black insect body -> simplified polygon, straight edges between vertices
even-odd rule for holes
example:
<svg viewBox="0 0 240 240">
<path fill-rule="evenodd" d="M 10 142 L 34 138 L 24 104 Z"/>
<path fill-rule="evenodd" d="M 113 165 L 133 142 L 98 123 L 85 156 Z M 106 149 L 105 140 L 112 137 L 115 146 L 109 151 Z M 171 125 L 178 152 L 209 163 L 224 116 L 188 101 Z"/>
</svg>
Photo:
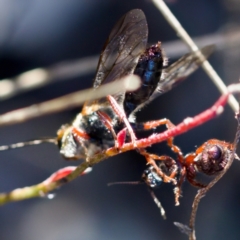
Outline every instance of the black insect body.
<svg viewBox="0 0 240 240">
<path fill-rule="evenodd" d="M 93 86 L 94 88 L 98 88 L 103 82 L 107 83 L 130 74 L 132 74 L 138 62 L 139 57 L 145 50 L 147 41 L 148 31 L 146 19 L 144 13 L 140 10 L 136 9 L 136 10 L 131 11 L 122 17 L 113 28 L 102 52 L 99 61 L 96 75 Z M 99 100 L 86 102 L 83 107 L 82 112 L 78 115 L 71 125 L 62 127 L 58 132 L 58 140 L 60 148 L 60 153 L 67 159 L 74 159 L 85 158 L 93 155 L 98 152 L 108 148 L 114 145 L 114 137 L 112 133 L 106 126 L 98 115 L 104 116 L 111 126 L 116 134 L 118 133 L 120 129 L 123 129 L 122 122 L 113 110 L 107 99 L 104 98 Z M 117 102 L 122 105 L 125 93 L 120 93 L 114 96 Z"/>
<path fill-rule="evenodd" d="M 145 51 L 140 57 L 137 65 L 133 73 L 140 77 L 142 82 L 140 87 L 137 91 L 133 92 L 126 92 L 124 100 L 124 109 L 128 117 L 133 111 L 146 102 L 156 89 L 161 78 L 163 68 L 166 64 L 166 60 L 163 54 L 160 42 L 155 45 L 153 45 L 145 50 Z"/>
<path fill-rule="evenodd" d="M 144 14 L 140 9 L 136 9 L 129 12 L 121 18 L 113 28 L 102 52 L 99 61 L 93 86 L 96 90 L 102 83 L 108 83 L 133 73 L 139 75 L 142 81 L 142 85 L 137 91 L 128 93 L 122 92 L 113 96 L 119 106 L 123 112 L 125 111 L 129 120 L 133 125 L 135 120 L 134 113 L 140 109 L 145 104 L 164 92 L 168 91 L 180 81 L 196 70 L 201 63 L 196 53 L 192 53 L 185 55 L 175 63 L 164 69 L 164 74 L 162 73 L 165 62 L 160 43 L 152 46 L 146 50 L 148 31 L 147 22 Z M 116 136 L 126 127 L 122 120 L 110 104 L 107 97 L 99 100 L 91 101 L 85 103 L 81 113 L 77 115 L 71 125 L 64 125 L 58 132 L 58 141 L 61 155 L 67 159 L 85 159 L 116 144 Z M 200 50 L 206 58 L 212 51 L 213 47 L 209 46 Z"/>
</svg>

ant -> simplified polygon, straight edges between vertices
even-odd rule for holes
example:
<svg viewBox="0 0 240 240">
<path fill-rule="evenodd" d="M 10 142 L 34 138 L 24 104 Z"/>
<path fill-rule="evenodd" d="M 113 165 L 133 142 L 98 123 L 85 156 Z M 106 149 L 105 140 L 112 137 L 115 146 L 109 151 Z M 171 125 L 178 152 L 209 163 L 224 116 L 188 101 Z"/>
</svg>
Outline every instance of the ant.
<svg viewBox="0 0 240 240">
<path fill-rule="evenodd" d="M 175 205 L 179 206 L 179 198 L 181 195 L 181 187 L 186 178 L 192 186 L 199 188 L 203 188 L 207 187 L 207 184 L 201 182 L 196 179 L 198 172 L 207 176 L 215 176 L 221 172 L 224 171 L 234 151 L 233 144 L 223 141 L 215 139 L 210 139 L 197 148 L 195 152 L 188 153 L 184 156 L 180 148 L 173 143 L 173 137 L 172 137 L 167 140 L 167 144 L 176 155 L 176 159 L 166 155 L 159 156 L 155 154 L 150 154 L 143 150 L 142 154 L 146 153 L 146 158 L 150 158 L 155 161 L 158 161 L 158 167 L 162 175 L 159 175 L 159 171 L 151 165 L 144 170 L 140 181 L 132 182 L 117 182 L 108 184 L 109 186 L 117 184 L 136 184 L 145 183 L 147 186 L 151 196 L 159 209 L 164 219 L 166 218 L 165 211 L 160 202 L 153 191 L 153 189 L 157 188 L 162 185 L 163 182 L 167 182 L 163 179 L 167 176 L 172 179 L 176 179 L 176 185 L 174 189 L 175 201 Z M 151 126 L 158 126 L 164 124 L 170 129 L 176 127 L 167 119 L 163 119 L 159 121 L 148 122 L 144 124 L 146 130 Z M 236 153 L 234 153 L 234 158 L 240 160 Z"/>
<path fill-rule="evenodd" d="M 200 182 L 196 179 L 197 174 L 201 173 L 208 176 L 213 176 L 218 174 L 224 170 L 233 152 L 233 144 L 215 139 L 211 139 L 207 141 L 197 148 L 195 152 L 191 152 L 184 156 L 182 152 L 178 146 L 174 145 L 172 139 L 167 140 L 169 146 L 172 150 L 177 156 L 176 160 L 167 155 L 158 156 L 154 154 L 150 154 L 155 160 L 159 161 L 157 165 L 160 170 L 164 175 L 175 179 L 177 183 L 174 189 L 175 201 L 175 205 L 178 206 L 179 204 L 179 198 L 181 195 L 181 189 L 183 182 L 187 179 L 190 184 L 195 187 L 199 188 L 203 188 L 207 187 L 207 184 Z M 138 184 L 145 183 L 147 186 L 151 196 L 159 209 L 164 219 L 166 218 L 165 211 L 161 203 L 157 198 L 153 190 L 154 189 L 160 187 L 164 181 L 163 177 L 160 176 L 154 167 L 151 165 L 145 169 L 143 173 L 140 181 L 132 182 L 116 182 L 108 184 L 108 186 L 119 184 Z M 240 159 L 235 152 L 235 159 Z"/>
</svg>

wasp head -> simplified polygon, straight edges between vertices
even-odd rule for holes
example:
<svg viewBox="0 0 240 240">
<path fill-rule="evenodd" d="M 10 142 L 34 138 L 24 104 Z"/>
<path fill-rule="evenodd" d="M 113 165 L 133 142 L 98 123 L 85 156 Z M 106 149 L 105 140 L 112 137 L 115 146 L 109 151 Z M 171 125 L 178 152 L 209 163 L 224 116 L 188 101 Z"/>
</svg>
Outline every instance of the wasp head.
<svg viewBox="0 0 240 240">
<path fill-rule="evenodd" d="M 57 135 L 57 140 L 60 151 L 60 153 L 65 159 L 70 160 L 75 160 L 83 158 L 86 158 L 85 149 L 83 141 L 78 141 L 80 140 L 76 138 L 73 129 L 73 127 L 68 125 L 64 125 L 58 130 Z"/>
</svg>

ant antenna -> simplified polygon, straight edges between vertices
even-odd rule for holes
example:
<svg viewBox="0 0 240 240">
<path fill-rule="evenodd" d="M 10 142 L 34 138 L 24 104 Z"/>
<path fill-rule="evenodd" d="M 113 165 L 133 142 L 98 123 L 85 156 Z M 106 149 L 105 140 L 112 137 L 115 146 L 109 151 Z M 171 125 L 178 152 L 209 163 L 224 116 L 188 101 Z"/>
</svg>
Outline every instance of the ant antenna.
<svg viewBox="0 0 240 240">
<path fill-rule="evenodd" d="M 0 146 L 0 151 L 4 151 L 12 149 L 21 148 L 26 146 L 37 145 L 44 143 L 52 143 L 56 145 L 57 143 L 57 139 L 53 138 L 47 138 L 45 139 L 41 139 L 24 142 L 21 142 L 8 145 L 4 145 Z"/>
<path fill-rule="evenodd" d="M 149 185 L 148 187 L 148 191 L 149 191 L 152 198 L 155 203 L 160 210 L 161 215 L 165 221 L 166 218 L 166 214 L 164 209 L 161 203 L 156 196 L 153 190 Z M 132 185 L 145 184 L 143 183 L 147 184 L 143 181 L 133 181 L 129 182 L 118 182 L 108 183 L 107 186 L 120 185 Z"/>
<path fill-rule="evenodd" d="M 157 206 L 160 210 L 161 215 L 165 221 L 166 217 L 166 213 L 161 203 L 156 196 L 152 188 L 148 187 L 148 189 L 152 198 L 153 198 L 153 200 Z"/>
<path fill-rule="evenodd" d="M 116 182 L 108 183 L 107 186 L 120 185 L 135 185 L 142 184 L 145 182 L 139 181 L 132 181 L 130 182 Z"/>
</svg>

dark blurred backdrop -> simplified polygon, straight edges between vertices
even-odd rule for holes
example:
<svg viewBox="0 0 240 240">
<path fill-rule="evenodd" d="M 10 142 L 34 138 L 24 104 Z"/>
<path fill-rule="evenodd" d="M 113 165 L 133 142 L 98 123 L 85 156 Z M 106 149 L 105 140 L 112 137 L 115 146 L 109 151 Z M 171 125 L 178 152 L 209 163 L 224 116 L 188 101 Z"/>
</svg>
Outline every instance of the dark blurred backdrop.
<svg viewBox="0 0 240 240">
<path fill-rule="evenodd" d="M 130 181 L 139 180 L 145 165 L 145 160 L 135 152 L 129 152 L 107 160 L 95 166 L 92 173 L 84 177 L 79 178 L 56 192 L 56 197 L 52 200 L 44 199 L 35 199 L 9 204 L 0 208 L 0 240 L 55 240 L 138 239 L 188 239 L 173 225 L 173 221 L 188 223 L 193 199 L 197 190 L 186 182 L 183 187 L 183 196 L 180 207 L 174 207 L 173 186 L 167 184 L 155 191 L 167 213 L 167 221 L 162 219 L 158 210 L 144 185 L 134 186 L 117 186 L 107 187 L 107 183 L 117 181 Z M 90 0 L 49 1 L 45 0 L 1 0 L 0 5 L 0 79 L 10 78 L 25 71 L 40 67 L 47 67 L 62 61 L 78 59 L 99 54 L 106 39 L 116 21 L 124 14 L 134 8 L 141 8 L 146 15 L 149 27 L 149 42 L 153 43 L 159 40 L 165 43 L 177 39 L 176 34 L 149 0 L 104 0 L 100 1 Z M 198 239 L 212 240 L 237 239 L 240 234 L 240 185 L 239 180 L 240 164 L 236 161 L 230 170 L 202 201 L 197 215 L 196 228 Z M 192 116 L 211 106 L 220 95 L 217 89 L 202 70 L 199 70 L 181 85 L 156 100 L 138 114 L 138 121 L 144 121 L 168 117 L 173 123 L 178 123 L 187 116 Z M 56 147 L 51 145 L 42 145 L 5 152 L 1 152 L 0 191 L 5 192 L 20 187 L 32 185 L 42 181 L 59 168 L 76 163 L 65 162 L 60 156 Z M 171 9 L 192 37 L 197 37 L 231 30 L 238 31 L 240 2 L 236 1 L 176 0 L 167 2 Z M 80 109 L 73 109 L 0 129 L 0 145 L 48 136 L 55 136 L 57 130 L 63 123 L 70 122 Z M 73 91 L 91 86 L 94 72 L 80 77 L 76 76 L 64 81 L 58 81 L 40 88 L 17 95 L 0 103 L 1 113 L 50 99 Z M 185 154 L 192 151 L 210 137 L 232 142 L 235 134 L 236 124 L 233 111 L 227 106 L 225 112 L 219 117 L 175 139 Z M 239 44 L 232 46 L 217 48 L 210 61 L 227 84 L 238 81 L 240 70 Z M 151 151 L 160 154 L 171 153 L 164 143 L 152 147 Z M 170 63 L 175 60 L 172 53 Z"/>
</svg>

